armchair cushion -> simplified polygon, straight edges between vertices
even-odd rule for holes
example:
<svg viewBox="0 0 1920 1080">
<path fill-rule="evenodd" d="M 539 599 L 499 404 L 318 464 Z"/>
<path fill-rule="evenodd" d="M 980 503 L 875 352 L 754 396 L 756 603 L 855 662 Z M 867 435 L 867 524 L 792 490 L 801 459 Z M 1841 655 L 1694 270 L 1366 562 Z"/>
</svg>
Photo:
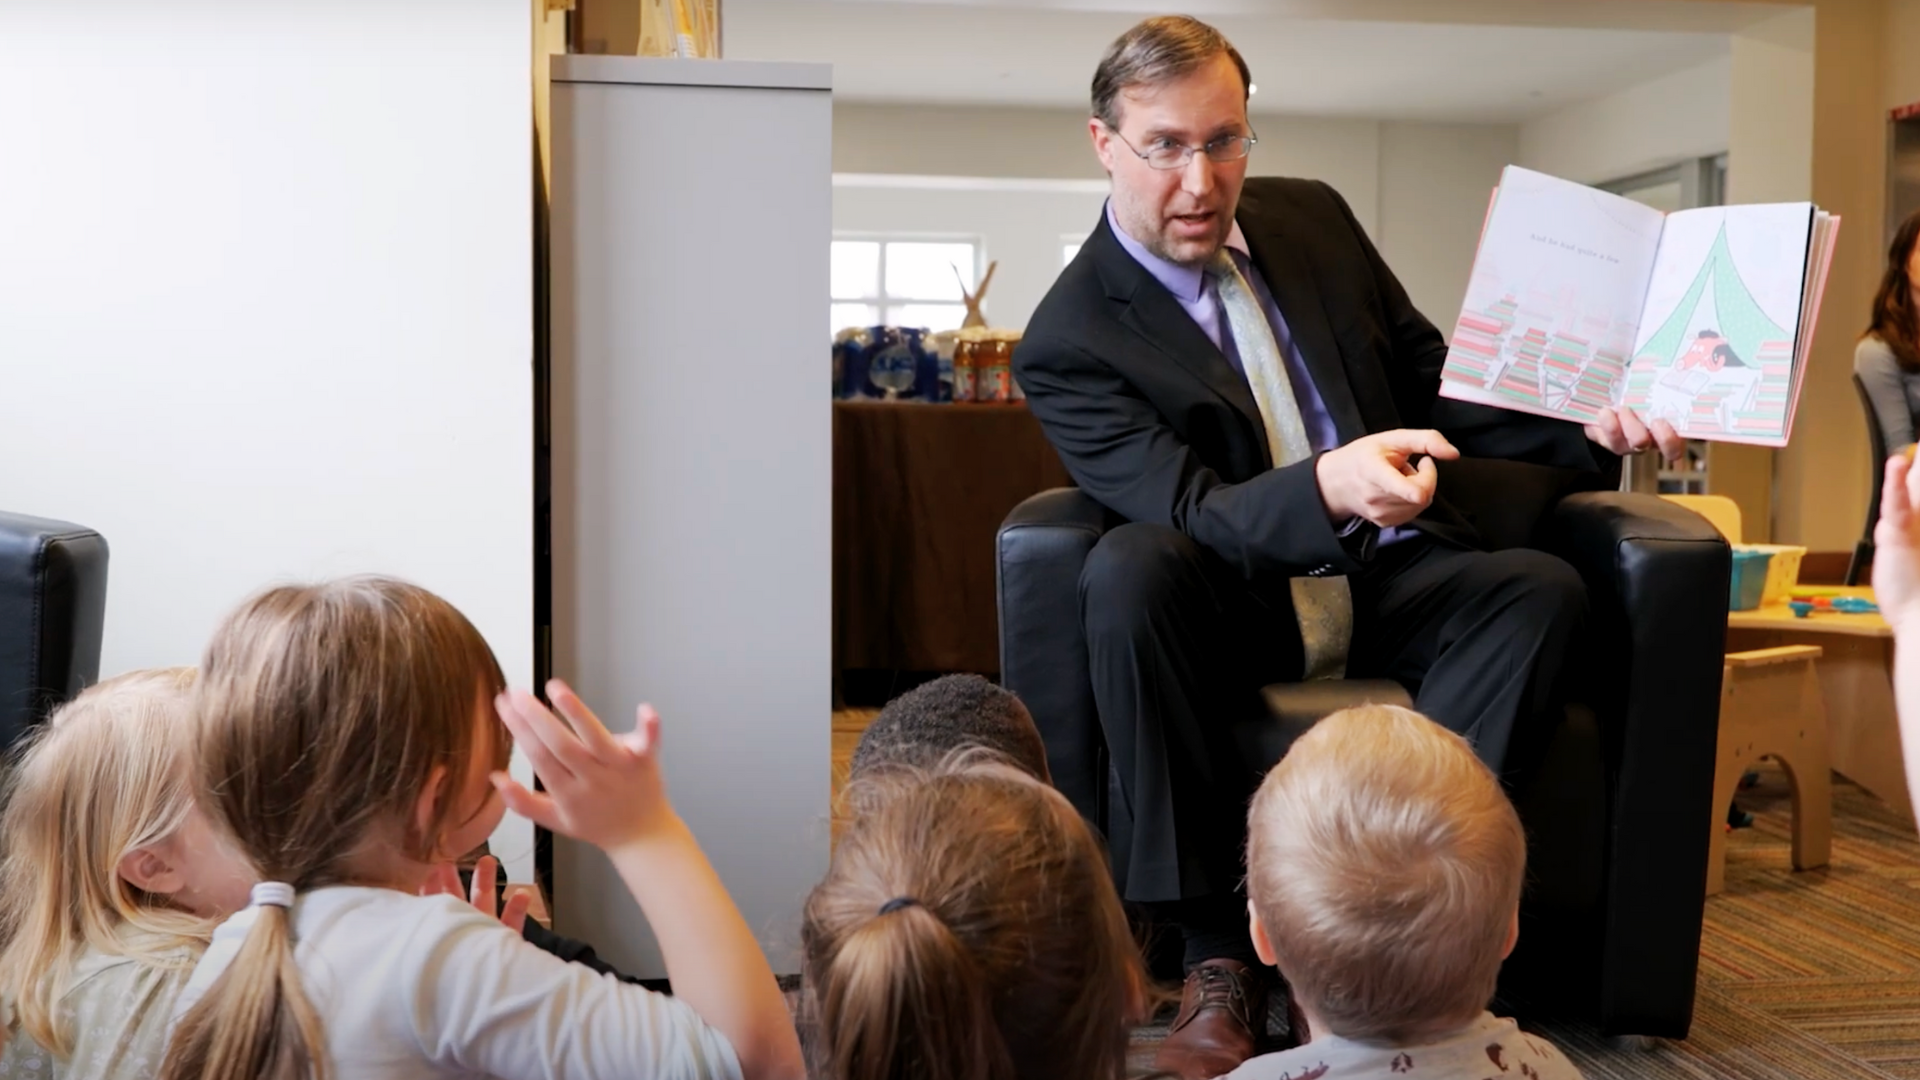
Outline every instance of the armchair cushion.
<svg viewBox="0 0 1920 1080">
<path fill-rule="evenodd" d="M 1404 687 L 1392 680 L 1318 680 L 1309 682 L 1272 684 L 1261 690 L 1269 717 L 1235 724 L 1232 739 L 1243 761 L 1257 773 L 1265 773 L 1284 756 L 1288 748 L 1319 720 L 1342 709 L 1367 704 L 1395 705 L 1412 708 L 1412 699 Z"/>
</svg>

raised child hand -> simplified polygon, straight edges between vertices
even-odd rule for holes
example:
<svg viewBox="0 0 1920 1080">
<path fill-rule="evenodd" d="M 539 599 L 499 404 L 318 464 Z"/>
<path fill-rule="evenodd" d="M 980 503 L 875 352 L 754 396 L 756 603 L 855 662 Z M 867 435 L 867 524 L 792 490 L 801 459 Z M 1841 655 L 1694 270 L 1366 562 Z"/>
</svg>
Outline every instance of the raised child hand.
<svg viewBox="0 0 1920 1080">
<path fill-rule="evenodd" d="M 548 683 L 548 694 L 559 716 L 526 691 L 509 691 L 495 699 L 500 715 L 531 762 L 546 791 L 531 792 L 502 771 L 491 777 L 510 809 L 541 826 L 609 851 L 659 835 L 678 821 L 666 796 L 657 758 L 660 718 L 650 705 L 639 705 L 635 731 L 613 736 L 564 682 L 556 679 Z"/>
<path fill-rule="evenodd" d="M 496 911 L 497 885 L 499 861 L 488 854 L 477 861 L 473 871 L 468 902 L 483 914 L 494 917 L 516 933 L 522 933 L 532 899 L 528 893 L 520 892 L 507 898 L 504 906 Z M 457 869 L 453 863 L 442 863 L 435 866 L 419 894 L 425 896 L 445 894 L 459 897 L 461 890 Z"/>
<path fill-rule="evenodd" d="M 1920 470 L 1915 469 L 1913 460 L 1903 453 L 1891 456 L 1886 465 L 1879 520 L 1875 527 L 1872 585 L 1883 616 L 1897 633 L 1920 630 L 1920 576 Z"/>
</svg>

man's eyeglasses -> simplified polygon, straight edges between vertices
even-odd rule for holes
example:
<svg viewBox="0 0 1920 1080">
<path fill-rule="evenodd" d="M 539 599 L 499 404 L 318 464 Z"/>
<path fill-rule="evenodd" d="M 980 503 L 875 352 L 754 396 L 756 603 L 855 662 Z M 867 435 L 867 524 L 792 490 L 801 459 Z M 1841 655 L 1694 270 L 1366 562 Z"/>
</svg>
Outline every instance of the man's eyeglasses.
<svg viewBox="0 0 1920 1080">
<path fill-rule="evenodd" d="M 1200 147 L 1189 146 L 1164 137 L 1157 140 L 1144 152 L 1137 148 L 1115 129 L 1108 127 L 1109 131 L 1152 168 L 1159 170 L 1171 170 L 1185 167 L 1196 153 L 1202 152 L 1214 163 L 1224 164 L 1246 158 L 1257 141 L 1254 136 L 1225 135 L 1219 136 Z"/>
</svg>

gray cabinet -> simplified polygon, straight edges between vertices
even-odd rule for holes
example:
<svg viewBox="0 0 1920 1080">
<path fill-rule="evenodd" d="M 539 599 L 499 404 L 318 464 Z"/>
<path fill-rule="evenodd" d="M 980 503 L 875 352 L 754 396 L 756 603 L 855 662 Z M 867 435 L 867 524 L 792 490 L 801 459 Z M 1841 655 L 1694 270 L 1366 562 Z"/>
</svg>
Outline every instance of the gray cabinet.
<svg viewBox="0 0 1920 1080">
<path fill-rule="evenodd" d="M 797 917 L 807 891 L 824 873 L 829 843 L 831 418 L 824 323 L 831 231 L 831 102 L 829 68 L 812 65 L 562 55 L 552 60 L 552 266 L 553 669 L 619 730 L 631 729 L 635 704 L 649 700 L 661 711 L 668 790 L 763 942 L 776 972 L 798 972 Z M 641 976 L 662 976 L 659 951 L 625 888 L 599 851 L 556 837 L 552 877 L 555 930 L 591 942 L 610 962 Z"/>
</svg>

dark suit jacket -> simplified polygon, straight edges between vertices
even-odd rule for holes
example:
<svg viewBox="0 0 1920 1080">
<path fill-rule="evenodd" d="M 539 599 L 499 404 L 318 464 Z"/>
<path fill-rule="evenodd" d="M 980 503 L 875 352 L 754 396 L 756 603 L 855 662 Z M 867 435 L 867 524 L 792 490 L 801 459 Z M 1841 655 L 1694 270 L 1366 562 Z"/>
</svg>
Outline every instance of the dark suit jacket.
<svg viewBox="0 0 1920 1080">
<path fill-rule="evenodd" d="M 1080 487 L 1129 521 L 1166 524 L 1187 534 L 1254 581 L 1327 567 L 1350 573 L 1359 567 L 1328 520 L 1311 460 L 1275 469 L 1249 385 L 1167 290 L 1119 244 L 1102 213 L 1098 227 L 1037 308 L 1013 357 L 1014 370 L 1030 406 Z M 1254 262 L 1266 280 L 1343 442 L 1393 428 L 1436 428 L 1469 458 L 1501 458 L 1557 467 L 1556 475 L 1585 477 L 1590 488 L 1617 483 L 1618 458 L 1586 439 L 1581 426 L 1437 397 L 1447 347 L 1438 331 L 1415 308 L 1339 195 L 1322 181 L 1250 177 L 1236 213 Z M 1438 496 L 1414 526 L 1461 547 L 1485 546 L 1470 517 L 1449 500 L 1450 472 L 1442 472 Z"/>
</svg>

